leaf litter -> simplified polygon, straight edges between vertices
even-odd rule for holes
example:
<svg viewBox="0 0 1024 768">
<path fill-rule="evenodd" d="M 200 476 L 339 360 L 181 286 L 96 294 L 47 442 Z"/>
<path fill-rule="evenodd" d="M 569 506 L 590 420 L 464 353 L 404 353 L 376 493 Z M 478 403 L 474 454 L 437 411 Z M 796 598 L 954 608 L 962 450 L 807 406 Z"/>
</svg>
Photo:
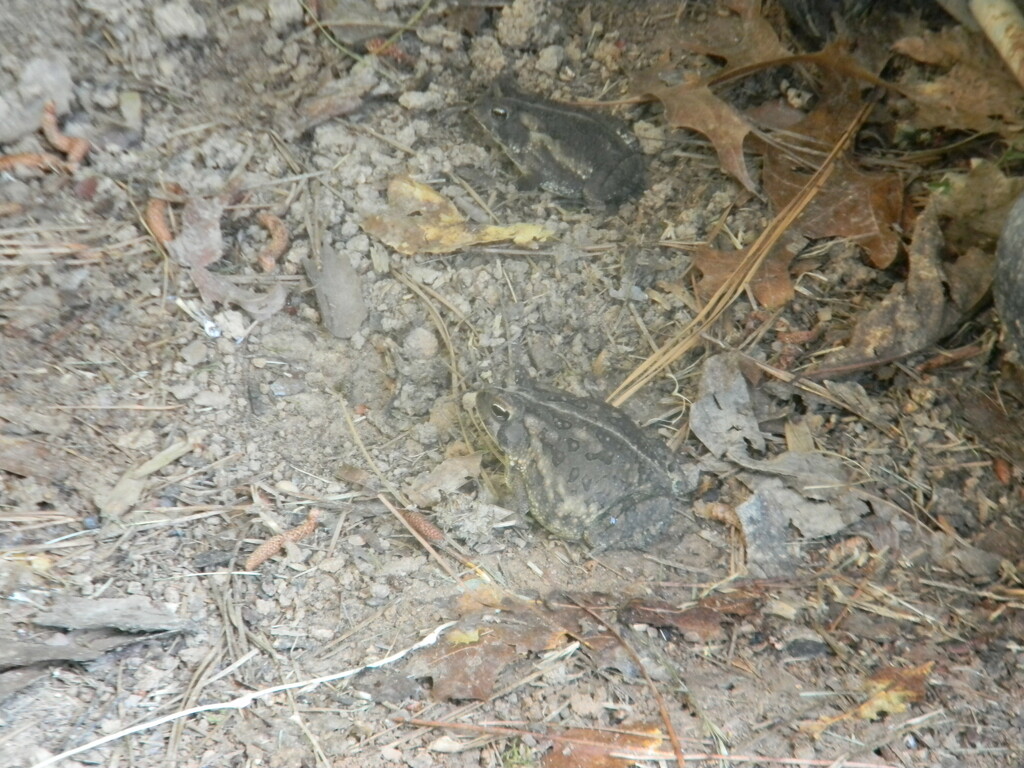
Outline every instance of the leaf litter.
<svg viewBox="0 0 1024 768">
<path fill-rule="evenodd" d="M 826 357 L 819 367 L 823 371 L 834 371 L 899 359 L 924 349 L 951 333 L 978 304 L 990 289 L 994 258 L 975 248 L 947 267 L 943 259 L 943 238 L 934 206 L 929 206 L 919 215 L 910 248 L 907 281 L 896 285 L 878 305 L 860 316 L 845 347 Z"/>
<path fill-rule="evenodd" d="M 863 244 L 873 267 L 899 267 L 903 225 L 915 226 L 909 251 L 906 284 L 895 288 L 883 305 L 862 315 L 846 351 L 856 361 L 884 362 L 886 353 L 904 355 L 930 346 L 940 333 L 960 325 L 987 284 L 985 252 L 969 250 L 970 235 L 944 237 L 957 259 L 945 251 L 931 206 L 913 220 L 905 201 L 890 194 L 895 187 L 902 196 L 905 178 L 900 174 L 865 169 L 850 150 L 830 181 L 837 189 L 830 201 L 828 187 L 818 193 L 838 223 L 809 204 L 795 228 L 803 238 L 846 237 Z M 829 490 L 847 491 L 853 481 L 813 450 L 813 440 L 798 451 L 796 437 L 781 452 L 738 369 L 730 371 L 712 358 L 705 366 L 706 375 L 722 375 L 723 388 L 712 404 L 706 390 L 690 421 L 701 442 L 735 465 L 735 477 L 748 488 L 757 513 L 741 516 L 750 571 L 772 564 L 779 576 L 807 563 L 791 555 L 794 527 L 802 537 L 836 535 L 848 525 Z M 500 691 L 501 675 L 519 671 L 515 657 L 540 654 L 570 646 L 573 637 L 586 636 L 593 649 L 615 647 L 615 640 L 599 632 L 585 636 L 581 614 L 522 599 L 506 603 L 487 602 L 465 607 L 464 624 L 450 634 L 431 662 L 438 699 L 484 699 Z M 780 128 L 763 152 L 762 188 L 753 179 L 742 152 L 761 145 L 748 140 L 754 121 L 714 93 L 714 83 L 685 77 L 675 86 L 648 84 L 647 92 L 662 99 L 670 123 L 686 124 L 682 113 L 692 106 L 695 123 L 706 129 L 725 167 L 748 191 L 764 191 L 777 208 L 798 193 L 815 156 L 828 150 L 830 119 L 840 124 L 841 105 L 819 102 L 824 128 L 800 123 L 789 146 Z M 423 189 L 411 190 L 416 205 L 389 211 L 397 217 L 367 220 L 401 253 L 449 252 L 480 241 L 452 208 L 435 204 Z M 220 257 L 219 211 L 207 210 L 205 219 L 186 209 L 185 237 L 176 252 L 207 301 L 234 301 L 208 268 Z M 850 718 L 872 719 L 923 700 L 930 663 L 900 674 L 872 675 L 868 699 L 850 713 Z M 726 624 L 716 618 L 716 608 L 703 603 L 663 624 L 655 624 L 655 613 L 673 608 L 653 602 L 623 616 L 673 629 L 700 642 L 722 643 Z M 758 66 L 768 58 L 781 56 L 764 29 L 763 19 L 745 7 L 749 34 L 729 48 L 725 36 L 714 42 L 732 72 Z M 752 279 L 753 294 L 765 307 L 783 306 L 798 295 L 788 274 L 795 249 L 767 259 L 762 277 Z M 958 74 L 960 86 L 941 84 L 935 92 L 955 101 L 960 112 L 975 103 L 994 104 L 980 87 L 977 94 L 966 93 L 976 81 Z M 453 464 L 431 482 L 439 488 L 455 487 L 479 470 Z M 909 81 L 903 85 L 918 100 L 919 128 L 931 117 L 922 105 L 936 96 L 925 89 L 911 90 Z M 885 329 L 922 327 L 897 347 L 886 346 Z M 586 755 L 585 764 L 610 764 L 613 739 L 593 738 L 610 748 Z M 999 124 L 992 129 L 1011 137 L 1016 130 L 1006 112 L 995 111 Z M 962 217 L 964 205 L 953 202 L 945 209 L 945 225 Z M 713 268 L 724 275 L 729 267 L 697 259 L 707 281 Z M 939 518 L 949 542 L 956 543 L 956 527 Z M 931 65 L 956 68 L 964 59 L 936 59 Z M 757 540 L 754 524 L 764 524 L 771 539 Z M 841 720 L 821 721 L 817 735 Z M 553 761 L 572 753 L 556 750 L 548 754 Z M 862 389 L 850 397 L 877 399 Z M 889 416 L 873 402 L 880 414 L 876 420 L 884 424 Z M 526 229 L 515 235 L 530 240 L 536 234 Z M 998 232 L 998 220 L 986 224 L 985 230 Z M 843 365 L 843 358 L 832 357 L 826 365 Z M 579 733 L 589 738 L 597 730 L 580 728 Z M 839 626 L 847 616 L 840 614 L 832 626 Z M 970 202 L 969 191 L 958 199 Z M 860 93 L 849 99 L 860 104 Z"/>
<path fill-rule="evenodd" d="M 503 226 L 474 224 L 468 221 L 452 202 L 426 185 L 406 176 L 392 178 L 388 186 L 388 208 L 385 212 L 368 216 L 362 222 L 363 230 L 377 237 L 400 253 L 410 256 L 423 253 L 438 254 L 451 253 L 472 245 L 510 240 L 519 246 L 549 239 L 554 234 L 539 225 L 524 223 Z"/>
<path fill-rule="evenodd" d="M 265 320 L 281 310 L 287 298 L 287 290 L 283 284 L 277 283 L 264 295 L 240 287 L 223 275 L 213 272 L 209 268 L 223 257 L 225 249 L 220 222 L 226 207 L 226 201 L 222 196 L 206 197 L 189 196 L 186 201 L 182 217 L 182 227 L 177 236 L 167 244 L 168 251 L 179 263 L 188 269 L 190 276 L 205 303 L 226 303 L 237 304 L 258 320 Z"/>
</svg>

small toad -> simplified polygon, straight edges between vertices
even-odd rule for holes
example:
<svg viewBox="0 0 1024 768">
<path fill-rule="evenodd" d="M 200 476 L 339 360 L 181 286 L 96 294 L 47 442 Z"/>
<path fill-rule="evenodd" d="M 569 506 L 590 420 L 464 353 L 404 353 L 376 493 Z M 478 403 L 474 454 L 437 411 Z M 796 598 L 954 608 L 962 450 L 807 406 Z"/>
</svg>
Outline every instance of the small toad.
<svg viewBox="0 0 1024 768">
<path fill-rule="evenodd" d="M 486 388 L 477 394 L 476 406 L 486 428 L 506 458 L 509 483 L 519 511 L 529 511 L 538 522 L 556 536 L 571 541 L 581 541 L 598 551 L 605 549 L 644 548 L 655 542 L 679 515 L 698 484 L 697 470 L 676 469 L 679 463 L 664 445 L 643 433 L 626 413 L 601 401 L 531 384 L 517 389 Z"/>
<path fill-rule="evenodd" d="M 644 162 L 637 143 L 625 124 L 615 118 L 521 92 L 508 79 L 501 79 L 472 107 L 473 114 L 490 136 L 500 145 L 522 174 L 520 186 L 524 188 L 538 187 L 567 198 L 582 198 L 587 204 L 597 207 L 614 207 L 641 193 L 644 186 Z"/>
</svg>

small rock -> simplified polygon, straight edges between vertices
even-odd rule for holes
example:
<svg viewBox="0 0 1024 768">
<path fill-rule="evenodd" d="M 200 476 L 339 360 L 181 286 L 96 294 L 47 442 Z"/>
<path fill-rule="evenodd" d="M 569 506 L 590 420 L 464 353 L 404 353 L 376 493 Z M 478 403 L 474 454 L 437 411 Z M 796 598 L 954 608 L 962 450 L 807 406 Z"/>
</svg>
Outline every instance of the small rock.
<svg viewBox="0 0 1024 768">
<path fill-rule="evenodd" d="M 437 355 L 438 343 L 436 336 L 429 329 L 418 327 L 411 330 L 404 339 L 403 348 L 408 357 L 414 359 L 430 359 Z"/>
<path fill-rule="evenodd" d="M 142 97 L 140 92 L 128 90 L 118 93 L 118 106 L 121 114 L 126 126 L 134 130 L 140 130 L 142 127 L 142 116 L 143 112 L 142 103 Z"/>
<path fill-rule="evenodd" d="M 175 0 L 153 9 L 153 17 L 158 33 L 165 39 L 187 38 L 192 39 L 203 39 L 207 33 L 207 29 L 205 21 L 191 6 L 186 0 Z"/>
<path fill-rule="evenodd" d="M 338 556 L 337 557 L 327 558 L 322 561 L 318 564 L 318 569 L 322 572 L 331 574 L 340 572 L 346 567 L 347 563 L 346 558 Z"/>
<path fill-rule="evenodd" d="M 169 385 L 167 389 L 173 397 L 180 401 L 184 401 L 193 398 L 198 392 L 198 386 L 193 382 L 189 381 L 178 384 Z"/>
<path fill-rule="evenodd" d="M 564 47 L 557 45 L 550 45 L 541 50 L 537 58 L 536 67 L 539 71 L 554 75 L 562 64 L 565 58 L 565 51 Z"/>
<path fill-rule="evenodd" d="M 263 11 L 259 8 L 242 5 L 237 7 L 238 19 L 242 22 L 248 24 L 262 22 L 264 19 Z"/>
<path fill-rule="evenodd" d="M 472 76 L 475 82 L 489 82 L 500 75 L 506 67 L 506 61 L 503 48 L 494 37 L 487 35 L 481 35 L 474 38 L 471 43 L 469 55 L 470 59 Z"/>
<path fill-rule="evenodd" d="M 29 61 L 20 74 L 18 92 L 25 105 L 37 104 L 41 107 L 42 101 L 53 100 L 57 107 L 58 114 L 66 113 L 70 106 L 72 86 L 72 78 L 66 61 L 62 58 L 37 58 Z M 37 124 L 41 114 L 34 115 Z"/>
<path fill-rule="evenodd" d="M 400 94 L 398 101 L 400 105 L 407 109 L 416 111 L 423 110 L 435 110 L 444 106 L 444 100 L 441 94 L 437 91 L 411 91 Z"/>
<path fill-rule="evenodd" d="M 511 4 L 505 6 L 497 23 L 497 37 L 504 46 L 511 48 L 523 48 L 528 46 L 533 39 L 535 30 L 547 24 L 544 0 L 514 0 Z"/>
<path fill-rule="evenodd" d="M 267 8 L 273 30 L 279 31 L 302 22 L 304 10 L 301 3 L 297 0 L 269 0 Z"/>
<path fill-rule="evenodd" d="M 276 397 L 288 397 L 296 395 L 306 391 L 306 383 L 300 379 L 289 377 L 282 377 L 277 379 L 270 384 L 270 391 Z"/>
<path fill-rule="evenodd" d="M 55 101 L 59 115 L 66 113 L 70 105 L 72 85 L 71 75 L 66 62 L 58 58 L 37 58 L 29 61 L 21 71 L 17 91 L 0 94 L 0 143 L 9 143 L 38 130 L 44 101 L 51 100 Z"/>
<path fill-rule="evenodd" d="M 185 363 L 191 367 L 195 367 L 205 360 L 207 355 L 207 349 L 206 345 L 202 340 L 196 339 L 184 347 L 181 351 L 181 356 Z"/>
<path fill-rule="evenodd" d="M 647 121 L 637 121 L 633 126 L 633 130 L 639 141 L 643 152 L 647 155 L 653 155 L 661 151 L 666 145 L 666 133 L 664 128 L 657 124 Z"/>
<path fill-rule="evenodd" d="M 197 406 L 208 407 L 219 409 L 226 407 L 230 402 L 231 397 L 229 393 L 220 391 L 208 390 L 204 390 L 196 395 L 194 399 Z"/>
</svg>

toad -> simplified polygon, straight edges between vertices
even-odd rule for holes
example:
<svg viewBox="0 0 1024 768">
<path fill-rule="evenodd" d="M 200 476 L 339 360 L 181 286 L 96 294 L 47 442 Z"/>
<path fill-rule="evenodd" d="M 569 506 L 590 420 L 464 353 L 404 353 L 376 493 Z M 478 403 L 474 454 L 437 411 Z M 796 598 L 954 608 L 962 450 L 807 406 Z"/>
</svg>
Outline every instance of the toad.
<svg viewBox="0 0 1024 768">
<path fill-rule="evenodd" d="M 624 123 L 612 117 L 522 92 L 507 79 L 500 79 L 472 108 L 473 115 L 491 137 L 505 152 L 522 174 L 520 186 L 524 188 L 538 187 L 566 198 L 581 198 L 588 204 L 598 208 L 617 206 L 642 192 L 644 184 L 644 162 L 635 138 Z"/>
<path fill-rule="evenodd" d="M 531 384 L 518 389 L 485 389 L 477 394 L 476 405 L 486 428 L 507 460 L 508 481 L 517 507 L 528 512 L 555 536 L 571 541 L 581 541 L 596 550 L 647 547 L 663 534 L 697 487 L 698 472 L 681 470 L 666 446 L 643 433 L 626 413 L 601 401 Z"/>
</svg>

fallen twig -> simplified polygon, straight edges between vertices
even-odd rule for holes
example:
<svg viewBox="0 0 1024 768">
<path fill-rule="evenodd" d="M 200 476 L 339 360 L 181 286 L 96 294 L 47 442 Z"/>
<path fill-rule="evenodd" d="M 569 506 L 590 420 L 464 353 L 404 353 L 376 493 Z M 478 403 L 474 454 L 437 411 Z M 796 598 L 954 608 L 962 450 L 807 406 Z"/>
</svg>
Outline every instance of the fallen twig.
<svg viewBox="0 0 1024 768">
<path fill-rule="evenodd" d="M 447 622 L 437 627 L 415 644 L 379 660 L 335 674 L 275 686 L 244 694 L 232 700 L 202 705 L 183 710 L 107 735 L 81 746 L 66 751 L 30 766 L 30 768 L 47 768 L 68 758 L 128 736 L 194 715 L 212 711 L 244 709 L 256 701 L 284 691 L 306 688 L 314 688 L 326 683 L 355 676 L 363 671 L 380 668 L 396 662 L 412 652 L 434 644 L 446 630 L 455 625 L 457 622 Z"/>
</svg>

